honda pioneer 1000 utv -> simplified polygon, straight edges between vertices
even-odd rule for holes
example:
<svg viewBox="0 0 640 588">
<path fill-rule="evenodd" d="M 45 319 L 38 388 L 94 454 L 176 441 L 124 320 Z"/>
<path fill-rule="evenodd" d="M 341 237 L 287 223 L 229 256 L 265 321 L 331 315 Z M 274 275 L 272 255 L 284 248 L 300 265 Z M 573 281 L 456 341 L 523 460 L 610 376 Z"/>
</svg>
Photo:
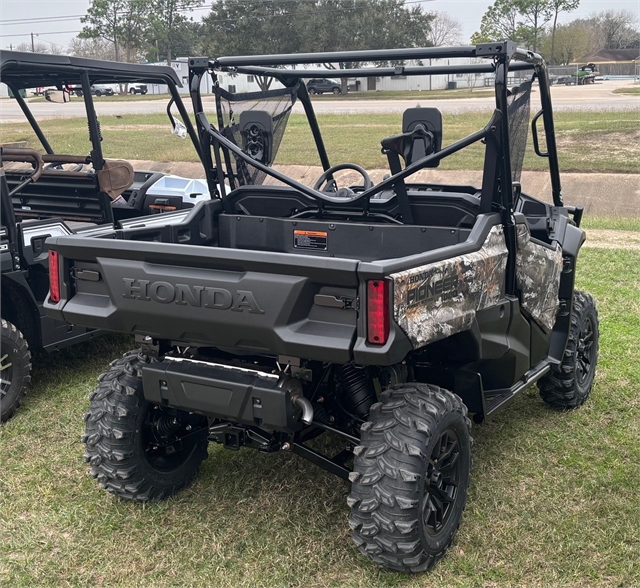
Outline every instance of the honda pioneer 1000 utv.
<svg viewBox="0 0 640 588">
<path fill-rule="evenodd" d="M 0 355 L 0 421 L 4 422 L 13 415 L 23 399 L 31 379 L 31 352 L 36 351 L 51 351 L 82 342 L 97 335 L 99 331 L 46 317 L 42 306 L 48 291 L 49 257 L 45 239 L 55 235 L 79 234 L 96 236 L 133 222 L 140 224 L 140 217 L 162 210 L 174 210 L 193 206 L 194 199 L 185 203 L 164 185 L 168 178 L 162 173 L 134 170 L 128 161 L 109 159 L 105 156 L 112 147 L 107 134 L 105 143 L 90 89 L 94 82 L 115 83 L 145 82 L 167 86 L 169 107 L 176 104 L 198 153 L 200 149 L 197 135 L 179 95 L 180 80 L 173 68 L 119 63 L 72 57 L 8 51 L 0 51 L 0 78 L 12 92 L 32 132 L 22 134 L 28 140 L 0 147 L 0 252 L 2 289 Z M 54 132 L 49 138 L 38 123 L 38 113 L 50 115 L 53 108 L 60 117 L 68 116 L 72 93 L 83 97 L 74 101 L 82 104 L 87 123 L 81 134 L 87 149 L 73 153 L 56 151 L 56 147 L 68 147 L 69 134 L 61 141 Z M 49 86 L 44 93 L 50 104 L 29 104 L 23 97 L 26 89 Z M 183 217 L 179 211 L 163 219 L 163 225 Z M 157 216 L 146 219 L 157 223 Z"/>
<path fill-rule="evenodd" d="M 212 200 L 198 204 L 180 225 L 118 229 L 107 237 L 57 236 L 47 242 L 58 266 L 50 288 L 60 295 L 46 304 L 50 316 L 93 327 L 135 333 L 141 346 L 113 363 L 91 395 L 86 420 L 86 459 L 101 486 L 122 498 L 144 501 L 168 497 L 194 479 L 212 441 L 234 451 L 246 446 L 262 452 L 290 451 L 351 482 L 351 526 L 357 547 L 376 562 L 400 571 L 427 571 L 448 548 L 460 523 L 469 485 L 471 440 L 469 413 L 478 424 L 537 381 L 544 402 L 561 408 L 582 405 L 592 388 L 597 357 L 598 319 L 592 296 L 574 291 L 575 263 L 586 233 L 579 228 L 582 208 L 563 207 L 547 71 L 540 56 L 506 42 L 464 47 L 190 59 L 190 87 Z M 405 111 L 399 133 L 381 140 L 391 174 L 375 185 L 363 168 L 346 162 L 331 166 L 303 79 L 322 77 L 318 70 L 280 68 L 295 64 L 418 60 L 466 58 L 467 64 L 369 68 L 331 71 L 338 76 L 485 74 L 495 76 L 495 107 L 484 128 L 448 145 L 439 110 L 421 107 Z M 272 167 L 292 105 L 302 102 L 324 171 L 311 189 Z M 407 182 L 412 175 L 477 142 L 485 155 L 482 186 Z M 538 80 L 543 109 L 533 117 L 534 150 L 549 161 L 553 205 L 524 194 L 519 181 L 530 118 L 529 105 L 532 80 Z M 279 88 L 244 95 L 225 92 L 218 83 L 220 71 L 274 77 Z M 332 457 L 310 448 L 309 440 L 327 432 L 344 439 L 347 448 Z M 199 93 L 201 79 L 211 74 L 216 95 L 215 112 L 209 119 Z M 362 175 L 362 184 L 338 188 L 333 174 L 347 168 Z M 543 153 L 535 128 L 542 117 L 546 148 Z M 281 185 L 263 185 L 266 175 Z"/>
</svg>

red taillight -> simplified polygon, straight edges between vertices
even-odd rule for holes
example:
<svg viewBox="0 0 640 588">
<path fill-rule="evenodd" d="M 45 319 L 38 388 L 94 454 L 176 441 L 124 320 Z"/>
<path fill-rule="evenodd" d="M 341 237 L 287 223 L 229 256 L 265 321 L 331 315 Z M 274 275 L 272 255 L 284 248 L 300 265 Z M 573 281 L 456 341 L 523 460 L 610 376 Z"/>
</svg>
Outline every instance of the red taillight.
<svg viewBox="0 0 640 588">
<path fill-rule="evenodd" d="M 49 298 L 51 303 L 58 303 L 60 299 L 59 263 L 58 251 L 49 250 L 49 279 L 50 289 Z"/>
<path fill-rule="evenodd" d="M 387 342 L 389 334 L 389 282 L 385 280 L 369 280 L 367 286 L 367 322 L 368 334 L 367 339 L 369 343 L 377 345 L 383 345 Z"/>
</svg>

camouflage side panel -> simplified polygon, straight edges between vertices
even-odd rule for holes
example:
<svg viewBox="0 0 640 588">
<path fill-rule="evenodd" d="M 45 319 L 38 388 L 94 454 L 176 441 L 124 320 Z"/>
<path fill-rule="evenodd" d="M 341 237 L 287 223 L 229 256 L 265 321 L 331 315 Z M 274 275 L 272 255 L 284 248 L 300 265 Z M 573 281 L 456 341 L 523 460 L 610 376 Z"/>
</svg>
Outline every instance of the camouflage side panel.
<svg viewBox="0 0 640 588">
<path fill-rule="evenodd" d="M 558 295 L 563 262 L 562 250 L 559 244 L 555 243 L 555 248 L 551 249 L 532 241 L 528 227 L 523 224 L 517 224 L 516 284 L 521 293 L 521 299 L 522 307 L 528 311 L 533 319 L 546 331 L 550 331 L 554 326 L 559 305 Z"/>
<path fill-rule="evenodd" d="M 390 275 L 394 282 L 394 319 L 409 338 L 416 349 L 470 328 L 477 311 L 497 304 L 504 296 L 505 273 L 507 253 L 502 226 L 493 226 L 480 250 Z"/>
</svg>

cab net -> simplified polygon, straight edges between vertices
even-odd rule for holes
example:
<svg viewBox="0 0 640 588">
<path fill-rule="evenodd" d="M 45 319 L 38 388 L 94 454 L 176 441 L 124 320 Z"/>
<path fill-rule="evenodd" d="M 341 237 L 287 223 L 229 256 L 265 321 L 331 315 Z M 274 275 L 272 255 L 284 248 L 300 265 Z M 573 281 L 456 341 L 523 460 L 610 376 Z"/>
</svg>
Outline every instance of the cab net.
<svg viewBox="0 0 640 588">
<path fill-rule="evenodd" d="M 297 84 L 295 87 L 247 93 L 230 93 L 220 88 L 214 88 L 219 130 L 226 138 L 240 148 L 250 157 L 270 167 L 276 158 L 296 98 Z M 261 185 L 267 175 L 237 155 L 222 148 L 224 162 L 238 185 Z"/>
<path fill-rule="evenodd" d="M 531 96 L 532 78 L 524 81 L 519 85 L 511 88 L 508 98 L 507 114 L 509 130 L 510 152 L 512 176 L 512 181 L 516 182 L 520 182 L 528 138 L 530 122 L 530 102 Z"/>
</svg>

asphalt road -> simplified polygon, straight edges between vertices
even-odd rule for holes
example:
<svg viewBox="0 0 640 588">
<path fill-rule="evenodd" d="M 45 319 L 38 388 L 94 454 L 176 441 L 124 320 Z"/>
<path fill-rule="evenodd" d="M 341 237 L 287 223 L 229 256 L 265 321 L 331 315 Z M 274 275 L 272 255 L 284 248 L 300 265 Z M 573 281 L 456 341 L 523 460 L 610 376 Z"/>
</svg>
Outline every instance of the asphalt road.
<svg viewBox="0 0 640 588">
<path fill-rule="evenodd" d="M 419 103 L 424 106 L 437 107 L 444 113 L 457 113 L 469 111 L 487 111 L 493 107 L 494 101 L 493 97 L 454 99 L 420 100 L 420 92 L 415 92 L 416 99 L 388 100 L 328 100 L 322 99 L 314 101 L 314 107 L 317 113 L 387 113 L 400 112 Z M 624 86 L 633 86 L 633 82 L 629 80 L 623 81 L 609 81 L 587 86 L 552 86 L 552 99 L 555 111 L 574 110 L 640 110 L 640 96 L 625 94 L 614 94 L 612 90 Z M 97 97 L 94 101 L 98 115 L 148 114 L 165 112 L 167 102 L 163 100 L 120 101 L 105 101 Z M 34 102 L 29 105 L 37 120 L 52 118 L 85 117 L 83 102 L 72 102 L 65 104 L 54 104 L 46 102 Z M 3 99 L 0 103 L 0 123 L 23 122 L 25 118 L 15 100 Z M 539 93 L 534 88 L 533 107 L 539 104 Z M 303 112 L 301 105 L 297 104 L 294 108 L 294 112 Z M 187 109 L 192 110 L 187 95 Z M 213 100 L 205 98 L 206 103 L 210 100 L 213 110 Z"/>
</svg>

